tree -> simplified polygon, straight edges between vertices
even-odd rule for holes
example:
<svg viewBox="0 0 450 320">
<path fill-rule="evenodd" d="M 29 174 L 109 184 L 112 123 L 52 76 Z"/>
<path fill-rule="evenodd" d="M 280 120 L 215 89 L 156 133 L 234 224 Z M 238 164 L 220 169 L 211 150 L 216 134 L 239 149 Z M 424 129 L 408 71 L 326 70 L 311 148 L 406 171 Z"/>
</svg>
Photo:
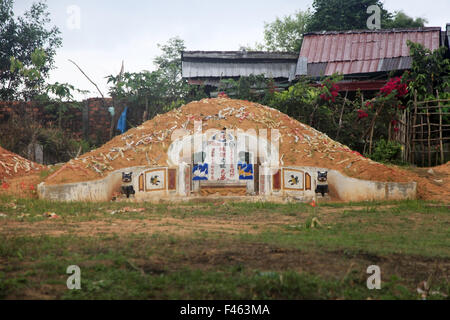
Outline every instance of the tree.
<svg viewBox="0 0 450 320">
<path fill-rule="evenodd" d="M 56 49 L 61 46 L 60 32 L 56 26 L 50 27 L 48 25 L 50 21 L 49 16 L 45 2 L 39 1 L 33 4 L 23 15 L 16 18 L 13 11 L 13 0 L 0 0 L 0 98 L 3 100 L 30 99 L 37 94 L 37 90 L 44 82 L 53 66 Z M 39 67 L 40 78 L 30 78 L 19 72 L 12 71 L 10 67 L 11 62 L 10 57 L 14 57 L 20 61 L 26 69 L 34 64 L 32 55 L 37 49 L 45 51 L 46 60 L 45 64 Z"/>
<path fill-rule="evenodd" d="M 10 71 L 14 74 L 16 73 L 21 75 L 27 83 L 34 84 L 30 89 L 35 92 L 34 99 L 46 105 L 45 108 L 48 111 L 55 111 L 58 115 L 58 125 L 59 129 L 62 129 L 62 120 L 64 113 L 68 111 L 69 107 L 79 108 L 79 104 L 73 98 L 72 92 L 88 93 L 88 91 L 75 88 L 73 85 L 66 83 L 58 83 L 50 84 L 46 83 L 42 71 L 43 67 L 46 65 L 48 57 L 43 49 L 36 48 L 31 55 L 31 66 L 26 67 L 24 63 L 15 57 L 10 57 Z"/>
<path fill-rule="evenodd" d="M 381 19 L 382 23 L 391 19 L 391 14 L 386 11 L 383 7 L 383 3 L 378 0 L 314 0 L 313 4 L 314 12 L 308 25 L 308 31 L 333 31 L 367 29 L 367 20 L 369 16 L 367 13 L 367 8 L 372 5 L 377 5 L 381 10 Z"/>
<path fill-rule="evenodd" d="M 299 52 L 301 47 L 302 40 L 308 24 L 311 18 L 311 13 L 308 9 L 307 11 L 299 11 L 291 15 L 286 16 L 281 19 L 277 17 L 275 21 L 270 23 L 265 23 L 264 29 L 264 37 L 265 41 L 264 48 L 270 51 L 274 51 Z"/>
<path fill-rule="evenodd" d="M 157 71 L 160 72 L 161 76 L 166 83 L 167 90 L 166 95 L 176 99 L 180 99 L 186 95 L 188 91 L 187 81 L 182 78 L 182 69 L 181 54 L 186 48 L 183 40 L 177 37 L 169 39 L 167 43 L 162 45 L 158 43 L 158 47 L 162 50 L 162 54 L 154 59 L 154 63 L 157 68 Z"/>
<path fill-rule="evenodd" d="M 447 47 L 442 46 L 433 51 L 426 48 L 421 44 L 408 41 L 407 43 L 410 50 L 410 55 L 412 58 L 412 63 L 411 70 L 405 72 L 404 77 L 409 81 L 410 94 L 413 95 L 416 90 L 417 92 L 419 101 L 424 100 L 435 100 L 436 91 L 439 91 L 440 95 L 443 99 L 447 99 L 450 95 L 448 89 L 450 86 L 450 59 L 446 58 Z M 413 98 L 411 95 L 411 101 Z"/>
<path fill-rule="evenodd" d="M 203 91 L 195 86 L 189 85 L 186 80 L 182 78 L 181 57 L 181 53 L 185 48 L 184 41 L 176 37 L 168 40 L 166 44 L 157 44 L 162 51 L 161 55 L 156 57 L 153 61 L 157 69 L 153 71 L 145 71 L 132 73 L 126 72 L 117 76 L 111 75 L 107 77 L 108 83 L 112 84 L 109 92 L 114 101 L 114 105 L 121 106 L 115 110 L 116 115 L 112 122 L 115 124 L 125 105 L 129 106 L 130 112 L 139 115 L 139 119 L 145 120 L 150 119 L 158 114 L 180 106 L 186 102 L 206 97 Z"/>
<path fill-rule="evenodd" d="M 394 13 L 393 19 L 385 21 L 383 25 L 381 26 L 385 29 L 400 28 L 413 28 L 424 27 L 427 22 L 428 24 L 428 21 L 424 18 L 419 17 L 415 19 L 409 16 L 402 11 L 399 11 Z"/>
</svg>

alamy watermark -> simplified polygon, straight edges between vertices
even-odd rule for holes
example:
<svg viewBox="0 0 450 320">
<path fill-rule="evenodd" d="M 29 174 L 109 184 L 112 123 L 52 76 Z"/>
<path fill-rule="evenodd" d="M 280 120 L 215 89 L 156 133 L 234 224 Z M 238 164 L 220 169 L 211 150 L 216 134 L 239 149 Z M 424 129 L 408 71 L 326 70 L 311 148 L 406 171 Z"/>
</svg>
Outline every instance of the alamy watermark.
<svg viewBox="0 0 450 320">
<path fill-rule="evenodd" d="M 377 30 L 381 29 L 381 10 L 379 6 L 375 5 L 372 5 L 367 8 L 367 14 L 372 14 L 367 20 L 367 28 L 370 30 Z"/>
<path fill-rule="evenodd" d="M 381 289 L 381 270 L 379 266 L 375 265 L 371 265 L 366 269 L 367 274 L 371 274 L 372 275 L 368 277 L 367 282 L 367 288 L 370 290 L 377 289 Z"/>
<path fill-rule="evenodd" d="M 66 25 L 69 30 L 77 30 L 81 29 L 81 10 L 79 6 L 75 5 L 71 5 L 67 7 L 66 12 L 68 15 L 66 22 Z"/>
<path fill-rule="evenodd" d="M 75 290 L 73 289 L 80 290 L 81 288 L 81 270 L 79 266 L 75 265 L 70 265 L 69 267 L 68 265 L 66 272 L 67 274 L 71 274 L 68 278 L 66 283 L 69 290 Z"/>
<path fill-rule="evenodd" d="M 173 165 L 179 165 L 182 163 L 199 163 L 206 163 L 225 166 L 234 165 L 240 160 L 253 165 L 259 160 L 265 171 L 276 173 L 280 165 L 279 144 L 281 139 L 281 135 L 278 129 L 261 129 L 257 130 L 250 128 L 245 130 L 237 128 L 235 129 L 209 129 L 203 132 L 203 125 L 202 121 L 194 121 L 194 128 L 193 132 L 186 129 L 176 129 L 172 132 L 171 139 L 172 142 L 169 148 L 168 153 L 169 159 Z M 247 154 L 247 159 L 242 158 Z"/>
</svg>

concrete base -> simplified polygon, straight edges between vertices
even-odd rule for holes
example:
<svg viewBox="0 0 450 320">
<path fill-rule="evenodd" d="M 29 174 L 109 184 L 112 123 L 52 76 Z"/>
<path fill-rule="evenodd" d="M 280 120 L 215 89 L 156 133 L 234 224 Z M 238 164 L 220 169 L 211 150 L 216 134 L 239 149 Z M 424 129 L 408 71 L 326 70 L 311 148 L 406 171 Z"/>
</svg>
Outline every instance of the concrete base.
<svg viewBox="0 0 450 320">
<path fill-rule="evenodd" d="M 147 171 L 154 168 L 142 166 L 116 170 L 103 179 L 92 181 L 55 185 L 39 184 L 37 189 L 39 198 L 44 199 L 62 201 L 108 201 L 112 199 L 113 193 L 120 191 L 122 172 L 133 172 L 133 185 L 136 195 L 126 201 L 146 201 L 150 202 L 171 201 L 190 201 L 204 198 L 211 199 L 225 199 L 246 198 L 242 201 L 271 201 L 276 202 L 295 201 L 308 202 L 314 199 L 318 201 L 329 201 L 329 197 L 323 198 L 315 193 L 317 171 L 328 171 L 328 182 L 330 189 L 335 190 L 337 199 L 344 201 L 393 200 L 416 199 L 416 182 L 404 183 L 367 181 L 348 177 L 337 171 L 325 168 L 307 167 L 290 167 L 282 168 L 289 170 L 294 169 L 299 170 L 313 178 L 309 189 L 297 190 L 287 189 L 283 186 L 278 190 L 273 190 L 273 177 L 268 175 L 264 176 L 260 175 L 259 182 L 264 181 L 264 187 L 259 195 L 255 195 L 247 189 L 248 196 L 242 197 L 225 196 L 219 197 L 213 196 L 201 197 L 190 192 L 189 181 L 186 177 L 184 167 L 177 168 L 176 186 L 175 190 L 169 190 L 167 180 L 164 189 L 149 191 L 139 191 L 138 177 Z M 167 173 L 167 167 L 157 168 Z M 253 181 L 246 181 L 247 185 L 253 186 Z"/>
</svg>

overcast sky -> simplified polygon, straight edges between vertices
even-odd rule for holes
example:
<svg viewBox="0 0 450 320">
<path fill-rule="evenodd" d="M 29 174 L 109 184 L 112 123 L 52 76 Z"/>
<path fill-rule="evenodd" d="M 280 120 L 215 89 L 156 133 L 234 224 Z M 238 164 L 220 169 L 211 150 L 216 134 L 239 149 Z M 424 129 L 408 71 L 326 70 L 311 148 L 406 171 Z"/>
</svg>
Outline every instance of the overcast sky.
<svg viewBox="0 0 450 320">
<path fill-rule="evenodd" d="M 154 70 L 152 59 L 160 53 L 157 44 L 166 42 L 169 38 L 177 36 L 183 39 L 188 50 L 238 50 L 241 45 L 252 45 L 263 40 L 264 22 L 270 22 L 277 18 L 311 7 L 313 0 L 229 0 L 225 1 L 203 0 L 132 0 L 125 1 L 96 0 L 47 0 L 51 16 L 52 24 L 57 26 L 62 33 L 63 45 L 57 52 L 56 61 L 56 69 L 51 72 L 50 82 L 69 82 L 78 88 L 91 91 L 86 95 L 77 95 L 78 99 L 99 96 L 95 89 L 67 59 L 74 59 L 99 86 L 105 95 L 108 91 L 105 76 L 118 73 L 123 59 L 126 71 Z M 401 10 L 413 17 L 424 17 L 429 21 L 428 26 L 439 26 L 444 29 L 446 23 L 450 21 L 450 0 L 384 0 L 385 9 L 391 12 Z M 15 14 L 20 14 L 32 4 L 33 0 L 15 0 Z M 76 22 L 79 10 L 79 24 Z"/>
</svg>

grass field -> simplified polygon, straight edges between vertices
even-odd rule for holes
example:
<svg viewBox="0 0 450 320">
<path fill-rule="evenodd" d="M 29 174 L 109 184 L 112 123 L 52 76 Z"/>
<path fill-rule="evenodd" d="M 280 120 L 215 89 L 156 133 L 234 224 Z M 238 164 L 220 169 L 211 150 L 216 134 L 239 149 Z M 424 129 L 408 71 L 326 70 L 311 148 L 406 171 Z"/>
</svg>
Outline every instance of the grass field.
<svg viewBox="0 0 450 320">
<path fill-rule="evenodd" d="M 447 299 L 450 295 L 450 209 L 448 205 L 422 201 L 343 203 L 320 204 L 315 208 L 305 204 L 241 203 L 212 202 L 165 204 L 131 203 L 60 203 L 1 196 L 0 201 L 0 299 L 422 299 Z M 70 265 L 78 265 L 81 269 L 81 290 L 68 290 L 66 269 Z M 368 290 L 366 268 L 371 265 L 378 265 L 381 269 L 381 290 Z M 424 280 L 431 286 L 422 297 L 416 289 Z M 55 212 L 58 218 L 44 217 L 44 212 Z"/>
</svg>

